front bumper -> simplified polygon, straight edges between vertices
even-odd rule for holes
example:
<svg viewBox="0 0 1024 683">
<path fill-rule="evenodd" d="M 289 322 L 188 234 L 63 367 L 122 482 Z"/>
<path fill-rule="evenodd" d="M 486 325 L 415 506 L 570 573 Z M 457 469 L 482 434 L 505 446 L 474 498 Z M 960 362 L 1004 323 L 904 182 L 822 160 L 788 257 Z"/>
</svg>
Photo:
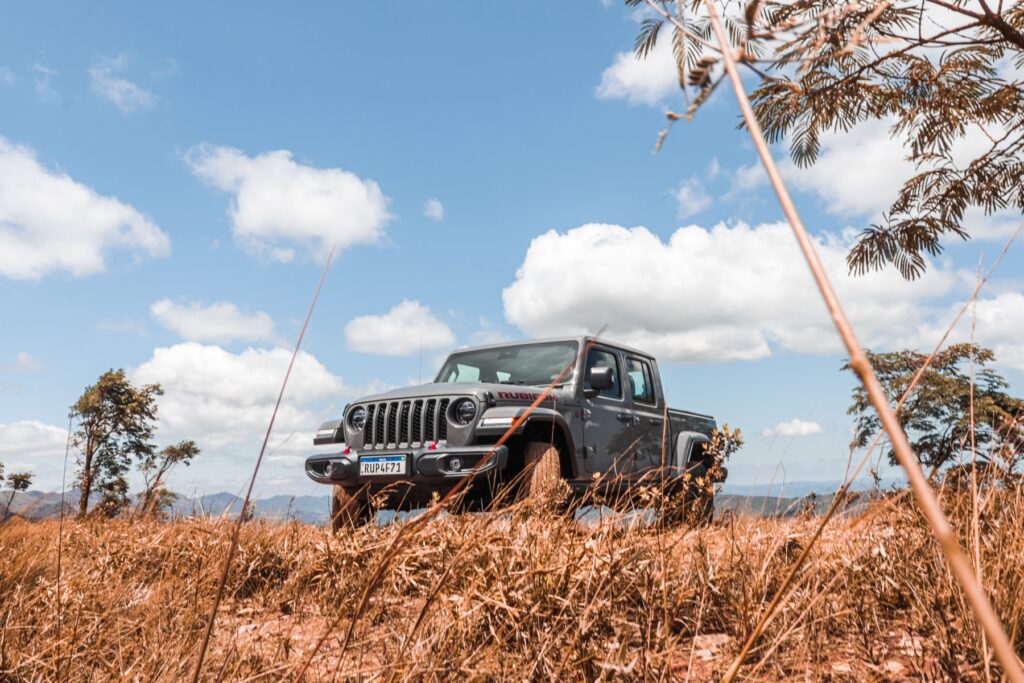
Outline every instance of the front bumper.
<svg viewBox="0 0 1024 683">
<path fill-rule="evenodd" d="M 318 483 L 353 486 L 371 483 L 386 484 L 397 481 L 417 483 L 439 483 L 504 470 L 508 460 L 508 446 L 489 446 L 451 447 L 438 445 L 436 449 L 426 448 L 407 450 L 367 450 L 362 455 L 367 457 L 390 456 L 403 456 L 406 460 L 406 473 L 394 475 L 360 475 L 359 454 L 353 449 L 343 452 L 312 455 L 305 460 L 306 475 Z"/>
</svg>

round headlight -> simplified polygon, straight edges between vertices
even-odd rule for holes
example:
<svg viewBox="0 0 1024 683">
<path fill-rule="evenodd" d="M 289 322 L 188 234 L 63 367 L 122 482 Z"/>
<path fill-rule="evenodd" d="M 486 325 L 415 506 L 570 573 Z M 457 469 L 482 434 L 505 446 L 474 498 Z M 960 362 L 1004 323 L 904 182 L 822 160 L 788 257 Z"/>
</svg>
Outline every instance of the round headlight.
<svg viewBox="0 0 1024 683">
<path fill-rule="evenodd" d="M 475 418 L 477 411 L 476 403 L 471 399 L 466 398 L 457 402 L 453 410 L 453 416 L 456 422 L 461 425 L 467 425 Z"/>
<path fill-rule="evenodd" d="M 367 412 L 365 408 L 361 406 L 357 406 L 350 411 L 348 417 L 349 425 L 356 431 L 361 431 L 366 424 Z"/>
</svg>

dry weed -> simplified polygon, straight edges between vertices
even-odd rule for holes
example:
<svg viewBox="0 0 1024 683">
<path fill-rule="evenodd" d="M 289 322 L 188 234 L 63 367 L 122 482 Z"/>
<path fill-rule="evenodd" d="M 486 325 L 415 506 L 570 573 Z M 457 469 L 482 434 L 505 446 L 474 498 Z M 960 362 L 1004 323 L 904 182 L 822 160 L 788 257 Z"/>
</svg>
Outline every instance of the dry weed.
<svg viewBox="0 0 1024 683">
<path fill-rule="evenodd" d="M 401 530 L 398 524 L 333 535 L 324 529 L 297 524 L 245 524 L 204 672 L 205 680 L 291 680 L 329 624 L 341 613 L 340 624 L 314 658 L 307 679 L 426 680 L 455 678 L 533 680 L 713 679 L 730 662 L 814 529 L 814 518 L 783 520 L 739 516 L 706 528 L 690 529 L 625 524 L 617 515 L 586 525 L 556 514 L 516 508 L 500 513 L 453 515 L 434 519 L 405 541 L 359 620 L 346 652 L 339 648 L 373 567 Z M 190 675 L 232 530 L 227 520 L 193 519 L 169 523 L 128 521 L 65 523 L 61 593 L 56 588 L 57 523 L 13 520 L 0 529 L 0 681 L 179 680 Z M 984 680 L 985 655 L 973 617 L 918 512 L 904 499 L 875 501 L 862 516 L 832 521 L 780 612 L 748 656 L 740 675 L 749 680 Z M 979 543 L 991 599 L 1017 639 L 1024 616 L 1024 503 L 1020 489 L 991 485 L 980 492 Z M 947 513 L 968 533 L 973 506 L 956 490 L 943 494 Z"/>
</svg>

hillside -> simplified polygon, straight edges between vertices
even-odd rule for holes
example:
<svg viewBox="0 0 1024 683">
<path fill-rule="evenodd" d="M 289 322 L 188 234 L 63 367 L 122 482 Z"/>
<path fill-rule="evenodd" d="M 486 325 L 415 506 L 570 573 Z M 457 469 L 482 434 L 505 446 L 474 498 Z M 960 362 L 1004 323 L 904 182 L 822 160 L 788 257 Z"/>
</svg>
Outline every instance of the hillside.
<svg viewBox="0 0 1024 683">
<path fill-rule="evenodd" d="M 817 495 L 812 508 L 817 512 L 823 512 L 831 501 L 832 493 L 843 483 L 836 481 L 819 482 L 794 482 L 784 487 L 784 495 L 780 495 L 780 486 L 726 486 L 725 492 L 716 497 L 718 509 L 739 511 L 761 516 L 790 516 L 804 511 L 806 497 L 810 494 Z M 300 496 L 279 495 L 255 499 L 255 518 L 271 520 L 295 520 L 311 524 L 327 523 L 329 516 L 329 493 Z M 237 515 L 243 499 L 229 492 L 217 493 L 192 497 L 179 495 L 171 510 L 173 517 Z M 56 492 L 27 491 L 16 495 L 11 506 L 11 512 L 32 520 L 57 519 L 60 515 L 61 494 Z M 75 489 L 64 493 L 65 512 L 72 514 L 77 513 L 78 493 Z M 887 488 L 897 482 L 888 482 Z"/>
</svg>

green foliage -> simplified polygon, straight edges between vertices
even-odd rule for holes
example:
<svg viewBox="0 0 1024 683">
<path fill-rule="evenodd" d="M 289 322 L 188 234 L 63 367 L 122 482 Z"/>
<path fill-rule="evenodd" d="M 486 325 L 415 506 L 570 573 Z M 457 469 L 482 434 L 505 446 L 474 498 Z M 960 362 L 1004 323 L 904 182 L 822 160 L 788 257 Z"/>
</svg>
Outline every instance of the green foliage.
<svg viewBox="0 0 1024 683">
<path fill-rule="evenodd" d="M 754 1 L 747 4 L 742 23 L 734 19 L 736 2 L 717 0 L 725 28 L 744 65 L 761 77 L 750 99 L 769 143 L 788 141 L 795 164 L 807 168 L 818 159 L 822 134 L 832 131 L 847 132 L 862 121 L 889 120 L 894 145 L 903 145 L 919 173 L 904 184 L 880 222 L 863 231 L 847 258 L 851 272 L 862 273 L 892 265 L 908 280 L 923 274 L 927 257 L 941 253 L 945 238 L 969 239 L 972 227 L 963 224 L 966 210 L 979 206 L 987 215 L 1000 210 L 1024 211 L 1024 84 L 1014 73 L 1024 67 L 1024 3 L 970 3 L 924 0 L 918 2 L 803 0 Z M 684 26 L 693 35 L 686 40 L 696 56 L 686 55 L 692 65 L 701 54 L 715 52 L 692 36 L 709 39 L 708 21 L 699 2 L 654 2 L 671 16 L 675 31 Z M 658 37 L 645 21 L 636 44 L 637 54 L 647 54 Z M 956 145 L 970 135 L 985 142 L 966 159 Z M 694 81 L 700 92 L 687 115 L 706 98 L 707 83 Z"/>
<path fill-rule="evenodd" d="M 164 477 L 175 465 L 182 464 L 187 466 L 201 451 L 193 440 L 186 440 L 164 448 L 158 452 L 151 450 L 141 454 L 138 460 L 138 468 L 144 476 L 145 488 L 140 501 L 139 508 L 143 514 L 162 515 L 174 502 L 176 495 L 164 489 Z"/>
<path fill-rule="evenodd" d="M 7 477 L 7 487 L 11 490 L 6 503 L 3 515 L 1 519 L 5 522 L 9 515 L 10 508 L 16 493 L 28 490 L 33 478 L 33 474 L 29 472 L 13 473 Z M 0 466 L 0 471 L 2 471 L 2 466 Z"/>
<path fill-rule="evenodd" d="M 968 344 L 956 344 L 937 354 L 897 413 L 897 417 L 907 434 L 918 458 L 926 467 L 939 468 L 955 464 L 962 458 L 971 461 L 973 420 L 973 444 L 979 461 L 990 463 L 1007 472 L 1015 472 L 1024 454 L 1024 400 L 1006 395 L 1007 382 L 995 371 L 985 366 L 995 359 L 991 350 Z M 878 354 L 866 353 L 891 404 L 896 404 L 926 360 L 926 355 L 913 351 L 906 350 Z M 856 448 L 866 447 L 880 431 L 881 424 L 861 384 L 854 389 L 848 414 L 855 416 L 855 435 L 851 445 Z M 971 355 L 974 359 L 972 415 Z M 888 455 L 890 462 L 896 464 L 894 452 L 890 448 Z"/>
<path fill-rule="evenodd" d="M 33 474 L 29 472 L 21 472 L 17 473 L 13 473 L 7 477 L 7 485 L 12 491 L 19 492 L 26 491 L 32 482 Z"/>
<path fill-rule="evenodd" d="M 731 429 L 728 424 L 723 424 L 721 429 L 713 429 L 710 443 L 706 446 L 704 461 L 708 468 L 706 480 L 698 483 L 710 493 L 714 493 L 721 488 L 721 484 L 726 478 L 727 473 L 724 466 L 728 459 L 744 445 L 744 441 L 741 429 Z"/>
<path fill-rule="evenodd" d="M 78 426 L 72 437 L 72 445 L 79 451 L 77 481 L 80 491 L 79 514 L 83 516 L 88 513 L 89 497 L 94 492 L 100 493 L 101 498 L 96 511 L 107 516 L 117 515 L 126 506 L 128 486 L 126 477 L 132 458 L 143 459 L 153 454 L 155 447 L 151 442 L 157 410 L 156 398 L 163 393 L 158 383 L 135 388 L 127 379 L 123 370 L 106 371 L 94 385 L 87 387 L 79 399 L 71 406 L 70 414 Z"/>
</svg>

